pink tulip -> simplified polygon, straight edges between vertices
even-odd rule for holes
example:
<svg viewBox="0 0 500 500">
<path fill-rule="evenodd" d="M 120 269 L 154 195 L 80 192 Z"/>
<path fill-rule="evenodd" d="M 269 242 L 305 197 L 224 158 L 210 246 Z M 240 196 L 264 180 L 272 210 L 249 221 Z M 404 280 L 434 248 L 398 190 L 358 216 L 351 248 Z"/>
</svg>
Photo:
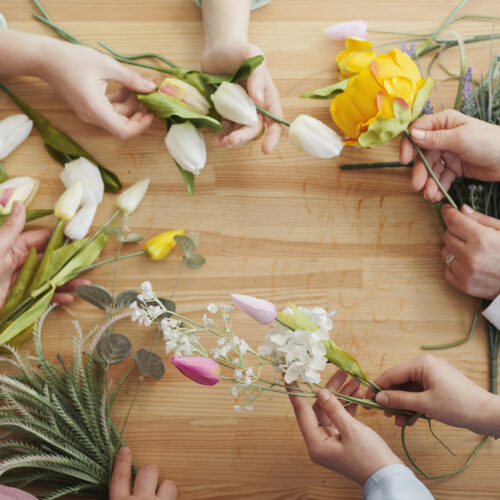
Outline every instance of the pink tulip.
<svg viewBox="0 0 500 500">
<path fill-rule="evenodd" d="M 34 496 L 28 493 L 18 489 L 0 485 L 0 500 L 38 500 Z"/>
<path fill-rule="evenodd" d="M 261 324 L 268 325 L 276 318 L 277 314 L 276 306 L 272 303 L 268 301 L 250 296 L 238 294 L 232 294 L 231 297 L 233 302 L 236 307 L 247 314 Z"/>
<path fill-rule="evenodd" d="M 199 384 L 207 386 L 212 386 L 216 384 L 220 381 L 220 366 L 216 361 L 210 358 L 196 357 L 178 357 L 174 356 L 171 359 L 172 364 L 184 375 Z"/>
<path fill-rule="evenodd" d="M 356 37 L 366 39 L 367 35 L 367 23 L 362 20 L 355 20 L 351 21 L 343 22 L 332 25 L 324 30 L 324 34 L 327 36 L 337 40 L 343 40 L 350 37 Z"/>
</svg>

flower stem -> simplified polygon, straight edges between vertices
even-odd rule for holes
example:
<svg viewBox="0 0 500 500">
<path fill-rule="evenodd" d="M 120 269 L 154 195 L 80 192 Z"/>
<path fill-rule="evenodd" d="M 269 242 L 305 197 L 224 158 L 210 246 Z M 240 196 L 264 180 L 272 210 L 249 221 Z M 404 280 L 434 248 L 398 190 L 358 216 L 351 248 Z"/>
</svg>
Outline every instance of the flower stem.
<svg viewBox="0 0 500 500">
<path fill-rule="evenodd" d="M 418 145 L 414 143 L 408 130 L 405 130 L 405 134 L 412 144 L 423 162 L 429 174 L 452 207 L 458 210 L 458 207 L 454 201 L 442 185 L 435 174 L 422 151 Z"/>
<path fill-rule="evenodd" d="M 137 386 L 133 397 L 130 405 L 119 436 L 118 445 L 121 442 L 123 433 L 124 433 L 128 420 L 135 402 L 143 380 L 142 374 L 139 378 Z M 118 450 L 115 450 L 115 454 L 116 452 Z"/>
<path fill-rule="evenodd" d="M 291 123 L 283 119 L 277 117 L 265 109 L 257 105 L 256 107 L 258 111 L 262 114 L 267 116 L 273 120 L 277 122 L 287 126 L 290 127 Z"/>
<path fill-rule="evenodd" d="M 339 166 L 340 170 L 357 170 L 366 169 L 387 168 L 410 167 L 413 167 L 414 162 L 412 161 L 405 165 L 401 164 L 398 160 L 393 162 L 384 162 L 364 163 L 360 163 L 346 164 Z"/>
<path fill-rule="evenodd" d="M 173 300 L 177 287 L 181 277 L 186 264 L 186 260 L 184 259 L 183 258 L 183 262 L 179 272 L 171 295 L 170 300 Z"/>
<path fill-rule="evenodd" d="M 106 264 L 119 260 L 131 258 L 137 256 L 146 254 L 145 250 L 136 252 L 106 259 L 95 263 L 89 266 L 82 268 L 78 269 L 74 274 L 75 275 L 81 274 L 81 273 L 86 271 L 100 266 Z"/>
</svg>

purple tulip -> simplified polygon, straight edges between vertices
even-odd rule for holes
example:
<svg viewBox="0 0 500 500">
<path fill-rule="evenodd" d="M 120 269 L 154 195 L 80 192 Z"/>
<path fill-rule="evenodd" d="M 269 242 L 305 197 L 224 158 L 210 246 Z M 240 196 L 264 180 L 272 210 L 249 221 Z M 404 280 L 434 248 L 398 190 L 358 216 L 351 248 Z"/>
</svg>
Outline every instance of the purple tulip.
<svg viewBox="0 0 500 500">
<path fill-rule="evenodd" d="M 216 384 L 220 381 L 220 366 L 216 361 L 210 358 L 196 357 L 178 357 L 174 356 L 171 359 L 172 364 L 184 375 L 199 384 L 207 386 L 212 386 Z"/>
<path fill-rule="evenodd" d="M 18 489 L 0 485 L 0 499 L 5 500 L 38 500 L 34 496 L 28 493 Z"/>
<path fill-rule="evenodd" d="M 238 294 L 232 294 L 231 297 L 233 302 L 236 307 L 247 314 L 261 324 L 268 325 L 277 317 L 277 310 L 275 305 L 268 301 L 250 296 Z"/>
<path fill-rule="evenodd" d="M 333 25 L 325 29 L 324 32 L 325 35 L 332 38 L 336 40 L 343 40 L 349 37 L 356 37 L 366 39 L 367 35 L 367 23 L 362 20 L 354 20 L 352 21 L 342 22 Z"/>
</svg>

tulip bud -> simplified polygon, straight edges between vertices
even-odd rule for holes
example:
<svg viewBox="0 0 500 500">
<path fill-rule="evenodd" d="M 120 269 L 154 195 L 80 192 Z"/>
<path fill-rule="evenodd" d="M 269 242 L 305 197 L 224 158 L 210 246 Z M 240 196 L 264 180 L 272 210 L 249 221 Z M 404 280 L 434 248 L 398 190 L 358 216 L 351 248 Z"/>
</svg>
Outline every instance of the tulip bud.
<svg viewBox="0 0 500 500">
<path fill-rule="evenodd" d="M 29 135 L 33 126 L 33 121 L 23 114 L 16 114 L 8 117 L 1 121 L 0 122 L 0 161 L 4 159 L 22 143 Z"/>
<path fill-rule="evenodd" d="M 6 21 L 3 15 L 0 12 L 0 28 L 7 28 L 8 26 Z"/>
<path fill-rule="evenodd" d="M 258 120 L 256 106 L 244 88 L 237 84 L 228 82 L 222 82 L 217 89 L 211 96 L 215 108 L 221 116 L 233 122 L 244 125 L 256 125 Z"/>
<path fill-rule="evenodd" d="M 341 153 L 343 146 L 342 140 L 333 130 L 322 122 L 308 115 L 299 115 L 291 124 L 289 128 L 289 138 L 292 144 L 297 148 L 313 156 L 321 158 L 331 158 L 337 156 Z"/>
<path fill-rule="evenodd" d="M 145 249 L 151 260 L 158 261 L 164 259 L 173 249 L 176 245 L 175 236 L 184 234 L 184 229 L 180 229 L 162 233 L 150 239 L 145 245 Z"/>
<path fill-rule="evenodd" d="M 204 168 L 206 161 L 206 149 L 204 140 L 202 135 L 196 127 L 190 121 L 185 123 L 172 125 L 169 130 L 165 139 L 165 143 L 168 150 L 173 158 L 183 169 L 198 175 L 200 170 Z"/>
<path fill-rule="evenodd" d="M 148 177 L 135 183 L 124 191 L 117 197 L 116 202 L 116 206 L 121 209 L 124 213 L 129 214 L 135 211 L 138 206 L 141 202 L 145 195 L 148 189 L 150 181 Z"/>
<path fill-rule="evenodd" d="M 158 90 L 160 92 L 169 96 L 185 107 L 201 115 L 208 115 L 211 106 L 205 97 L 192 85 L 183 80 L 177 78 L 167 77 L 162 82 Z"/>
<path fill-rule="evenodd" d="M 60 197 L 56 203 L 55 208 L 55 215 L 60 219 L 66 221 L 70 221 L 75 215 L 81 203 L 83 194 L 83 184 L 81 180 L 79 180 L 69 187 Z"/>
<path fill-rule="evenodd" d="M 277 310 L 275 305 L 268 301 L 250 296 L 238 294 L 232 294 L 231 297 L 233 302 L 236 307 L 247 314 L 261 324 L 268 325 L 277 317 Z"/>
<path fill-rule="evenodd" d="M 332 38 L 336 40 L 345 40 L 346 38 L 353 37 L 359 38 L 366 39 L 367 35 L 367 23 L 362 20 L 355 20 L 351 21 L 343 22 L 332 25 L 323 31 L 325 35 Z"/>
<path fill-rule="evenodd" d="M 34 197 L 39 187 L 39 180 L 29 177 L 16 177 L 8 180 L 0 184 L 0 215 L 5 215 L 11 212 L 13 203 L 16 201 L 20 201 L 27 207 Z"/>
<path fill-rule="evenodd" d="M 174 357 L 171 358 L 172 364 L 185 376 L 199 384 L 207 386 L 212 386 L 216 384 L 220 381 L 220 367 L 218 363 L 211 358 L 195 357 Z"/>
<path fill-rule="evenodd" d="M 91 226 L 95 216 L 98 205 L 96 204 L 87 204 L 82 207 L 65 227 L 64 230 L 64 234 L 69 238 L 73 240 L 79 240 L 85 238 Z"/>
<path fill-rule="evenodd" d="M 89 204 L 98 204 L 102 202 L 104 190 L 104 184 L 98 167 L 85 158 L 81 157 L 65 164 L 65 167 L 60 176 L 61 180 L 66 188 L 81 180 L 83 184 L 83 189 L 82 202 L 84 205 Z"/>
<path fill-rule="evenodd" d="M 0 484 L 0 499 L 7 500 L 37 500 L 37 498 L 30 494 L 26 492 L 19 489 L 6 486 Z"/>
</svg>

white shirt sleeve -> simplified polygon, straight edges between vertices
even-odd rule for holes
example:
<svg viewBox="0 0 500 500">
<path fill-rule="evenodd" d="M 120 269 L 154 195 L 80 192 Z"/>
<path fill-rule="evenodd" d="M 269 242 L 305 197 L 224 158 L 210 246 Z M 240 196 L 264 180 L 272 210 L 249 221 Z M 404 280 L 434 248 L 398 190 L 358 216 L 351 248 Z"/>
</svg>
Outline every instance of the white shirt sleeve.
<svg viewBox="0 0 500 500">
<path fill-rule="evenodd" d="M 401 464 L 391 464 L 380 469 L 370 476 L 363 486 L 363 500 L 434 500 L 434 497 L 422 482 L 418 480 L 414 473 L 407 467 Z"/>
<path fill-rule="evenodd" d="M 498 329 L 500 329 L 500 294 L 491 303 L 482 313 L 485 318 L 489 321 Z"/>
</svg>

